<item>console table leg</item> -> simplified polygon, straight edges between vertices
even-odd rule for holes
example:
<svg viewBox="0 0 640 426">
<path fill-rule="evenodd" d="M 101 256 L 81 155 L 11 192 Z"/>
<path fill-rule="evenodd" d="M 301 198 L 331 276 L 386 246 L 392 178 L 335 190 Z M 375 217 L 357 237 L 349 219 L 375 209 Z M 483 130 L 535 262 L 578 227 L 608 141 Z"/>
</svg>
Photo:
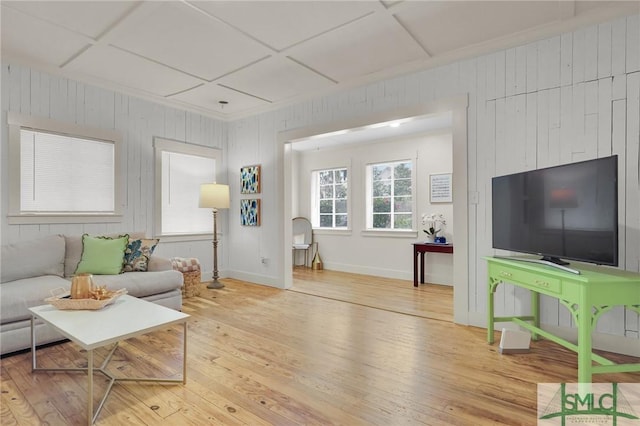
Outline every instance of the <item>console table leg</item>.
<svg viewBox="0 0 640 426">
<path fill-rule="evenodd" d="M 587 292 L 583 289 L 580 296 L 580 302 L 578 314 L 578 383 L 591 383 L 592 379 L 592 342 L 591 338 L 592 328 L 592 319 L 591 304 Z"/>
<path fill-rule="evenodd" d="M 492 285 L 488 285 L 488 310 L 487 333 L 487 340 L 489 344 L 494 344 L 494 293 L 493 289 L 496 288 Z"/>
<path fill-rule="evenodd" d="M 414 248 L 413 265 L 413 269 L 414 287 L 418 287 L 418 261 L 417 257 L 419 256 L 419 253 L 416 248 Z"/>
<path fill-rule="evenodd" d="M 540 328 L 540 315 L 539 311 L 540 299 L 540 294 L 536 292 L 531 292 L 531 304 L 532 316 L 534 317 L 533 324 L 536 328 Z M 539 335 L 533 331 L 531 336 L 533 340 L 538 340 Z"/>
</svg>

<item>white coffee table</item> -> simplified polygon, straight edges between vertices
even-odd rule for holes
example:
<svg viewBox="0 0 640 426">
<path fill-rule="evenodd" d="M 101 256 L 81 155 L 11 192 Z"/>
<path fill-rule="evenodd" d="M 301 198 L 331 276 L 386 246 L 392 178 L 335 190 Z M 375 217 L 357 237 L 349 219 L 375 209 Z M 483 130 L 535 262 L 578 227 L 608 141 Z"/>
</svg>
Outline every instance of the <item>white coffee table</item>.
<svg viewBox="0 0 640 426">
<path fill-rule="evenodd" d="M 187 321 L 189 315 L 163 306 L 123 294 L 114 303 L 99 310 L 60 310 L 50 305 L 45 305 L 29 308 L 32 314 L 31 329 L 32 371 L 86 371 L 88 376 L 87 418 L 89 426 L 94 423 L 108 396 L 114 383 L 121 381 L 154 382 L 176 382 L 186 384 L 187 335 Z M 120 341 L 166 327 L 167 325 L 183 323 L 183 370 L 181 379 L 153 378 L 117 378 L 105 369 Z M 34 320 L 38 318 L 87 351 L 88 368 L 38 368 L 36 360 L 35 335 Z M 110 379 L 107 389 L 95 413 L 93 407 L 93 371 L 100 372 Z M 114 345 L 100 367 L 93 368 L 93 350 L 110 344 Z"/>
</svg>

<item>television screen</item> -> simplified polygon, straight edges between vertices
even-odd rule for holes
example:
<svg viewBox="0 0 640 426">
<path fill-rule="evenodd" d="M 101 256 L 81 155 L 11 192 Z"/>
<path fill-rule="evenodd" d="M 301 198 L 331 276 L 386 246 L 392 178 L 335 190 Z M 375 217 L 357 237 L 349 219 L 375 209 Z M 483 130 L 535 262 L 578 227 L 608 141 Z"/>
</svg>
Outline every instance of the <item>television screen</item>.
<svg viewBox="0 0 640 426">
<path fill-rule="evenodd" d="M 493 248 L 525 253 L 542 255 L 544 260 L 559 264 L 566 264 L 561 258 L 598 264 L 618 266 L 617 156 L 603 158 L 496 177 L 492 178 L 492 226 Z"/>
</svg>

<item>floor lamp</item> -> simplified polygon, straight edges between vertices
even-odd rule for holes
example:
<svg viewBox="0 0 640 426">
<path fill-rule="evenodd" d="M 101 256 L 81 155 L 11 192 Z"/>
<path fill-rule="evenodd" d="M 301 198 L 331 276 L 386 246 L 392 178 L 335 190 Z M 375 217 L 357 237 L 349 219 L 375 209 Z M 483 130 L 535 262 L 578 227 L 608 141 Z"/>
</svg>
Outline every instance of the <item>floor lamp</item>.
<svg viewBox="0 0 640 426">
<path fill-rule="evenodd" d="M 230 201 L 229 198 L 229 186 L 215 183 L 207 183 L 201 185 L 200 192 L 199 207 L 204 208 L 211 208 L 213 211 L 213 281 L 206 287 L 212 289 L 220 289 L 225 286 L 219 280 L 217 260 L 217 248 L 218 244 L 217 231 L 217 215 L 218 209 L 225 209 L 229 208 Z"/>
</svg>

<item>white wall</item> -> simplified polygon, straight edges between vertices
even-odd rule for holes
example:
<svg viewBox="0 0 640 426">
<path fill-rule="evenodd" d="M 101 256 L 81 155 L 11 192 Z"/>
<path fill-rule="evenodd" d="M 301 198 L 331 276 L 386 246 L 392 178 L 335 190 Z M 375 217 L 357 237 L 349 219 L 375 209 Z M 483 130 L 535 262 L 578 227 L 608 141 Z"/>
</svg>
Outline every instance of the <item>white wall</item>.
<svg viewBox="0 0 640 426">
<path fill-rule="evenodd" d="M 340 167 L 348 167 L 348 183 L 350 204 L 349 231 L 315 230 L 314 235 L 325 269 L 373 275 L 406 280 L 413 280 L 412 243 L 425 241 L 425 235 L 419 217 L 413 228 L 418 232 L 394 233 L 389 236 L 364 232 L 366 228 L 365 168 L 370 163 L 411 159 L 414 163 L 415 177 L 414 197 L 418 213 L 443 213 L 447 221 L 444 237 L 453 242 L 453 203 L 429 203 L 429 173 L 452 173 L 452 142 L 450 133 L 441 133 L 391 140 L 377 141 L 363 145 L 348 146 L 337 149 L 311 150 L 302 152 L 299 156 L 297 165 L 298 175 L 296 197 L 299 203 L 294 203 L 294 208 L 303 216 L 311 218 L 310 178 L 312 171 Z M 426 282 L 451 285 L 453 277 L 453 256 L 446 254 L 429 254 L 425 259 Z"/>
<path fill-rule="evenodd" d="M 293 209 L 285 204 L 281 180 L 291 177 L 277 139 L 282 132 L 319 126 L 409 108 L 459 96 L 468 97 L 467 132 L 469 202 L 460 208 L 468 210 L 468 265 L 455 265 L 465 269 L 470 291 L 463 295 L 470 324 L 484 326 L 486 309 L 486 265 L 481 257 L 492 254 L 490 219 L 490 178 L 500 174 L 616 154 L 620 160 L 620 268 L 640 271 L 640 15 L 634 15 L 513 48 L 361 87 L 226 124 L 219 121 L 42 73 L 26 67 L 2 63 L 1 183 L 2 223 L 0 230 L 3 243 L 56 233 L 109 232 L 140 230 L 153 235 L 153 188 L 152 139 L 155 135 L 223 149 L 226 155 L 232 207 L 220 214 L 222 236 L 220 248 L 221 274 L 282 287 L 290 244 L 285 244 L 283 218 Z M 8 195 L 7 162 L 7 111 L 46 117 L 62 121 L 123 131 L 126 192 L 123 224 L 8 225 L 6 217 Z M 239 223 L 239 167 L 262 163 L 262 227 L 241 227 Z M 628 339 L 610 340 L 609 349 L 616 350 L 616 344 L 631 342 L 637 349 L 640 330 L 638 314 L 618 308 L 601 317 L 597 330 L 609 336 L 624 336 Z M 161 243 L 157 251 L 162 255 L 198 256 L 210 272 L 211 243 L 207 241 Z M 502 285 L 496 297 L 497 314 L 516 313 L 529 303 L 527 294 Z M 542 306 L 544 323 L 551 327 L 568 328 L 572 317 L 557 301 L 544 299 Z"/>
<path fill-rule="evenodd" d="M 68 234 L 79 235 L 86 232 L 92 234 L 143 231 L 149 236 L 154 235 L 153 223 L 154 205 L 154 166 L 152 139 L 156 136 L 217 148 L 225 148 L 226 134 L 226 124 L 217 120 L 155 104 L 108 90 L 57 77 L 15 64 L 3 63 L 2 76 L 1 163 L 2 213 L 1 234 L 3 244 L 54 234 Z M 118 131 L 123 135 L 122 157 L 124 176 L 123 219 L 121 223 L 26 225 L 9 225 L 7 221 L 8 193 L 8 142 L 7 111 L 57 120 L 62 122 Z M 199 258 L 203 266 L 203 276 L 210 275 L 213 267 L 211 240 L 172 242 L 168 239 L 162 238 L 156 253 L 168 257 L 178 256 Z M 224 211 L 219 214 L 222 233 L 221 247 L 226 243 L 226 221 L 227 215 Z M 226 266 L 226 256 L 220 256 L 220 269 Z"/>
<path fill-rule="evenodd" d="M 640 15 L 634 15 L 550 38 L 409 75 L 388 80 L 291 106 L 281 110 L 230 123 L 229 156 L 232 169 L 243 165 L 235 159 L 234 147 L 242 146 L 243 151 L 261 153 L 252 156 L 251 161 L 268 165 L 267 173 L 285 173 L 282 152 L 277 150 L 278 134 L 292 130 L 328 126 L 333 122 L 359 118 L 468 94 L 469 104 L 467 118 L 469 203 L 463 207 L 468 210 L 468 271 L 469 289 L 467 299 L 469 323 L 477 325 L 486 325 L 486 265 L 481 257 L 495 254 L 491 247 L 490 178 L 501 174 L 617 154 L 620 160 L 620 267 L 632 271 L 640 271 L 640 185 L 639 181 L 640 107 Z M 281 283 L 285 273 L 282 267 L 284 240 L 272 232 L 286 212 L 282 194 L 276 194 L 274 209 L 263 216 L 263 226 L 241 246 L 234 247 L 230 255 L 234 260 L 242 256 L 246 245 L 262 244 L 267 234 L 273 255 L 280 260 L 265 268 L 259 268 L 253 258 L 232 274 L 253 275 L 259 283 Z M 597 330 L 608 334 L 627 337 L 637 349 L 640 326 L 638 314 L 617 308 L 601 317 Z M 528 295 L 511 287 L 501 285 L 496 297 L 497 314 L 517 313 L 528 305 Z M 544 299 L 543 304 L 543 322 L 551 326 L 571 327 L 571 316 L 557 301 Z M 268 189 L 275 192 L 280 189 L 274 186 Z"/>
</svg>

